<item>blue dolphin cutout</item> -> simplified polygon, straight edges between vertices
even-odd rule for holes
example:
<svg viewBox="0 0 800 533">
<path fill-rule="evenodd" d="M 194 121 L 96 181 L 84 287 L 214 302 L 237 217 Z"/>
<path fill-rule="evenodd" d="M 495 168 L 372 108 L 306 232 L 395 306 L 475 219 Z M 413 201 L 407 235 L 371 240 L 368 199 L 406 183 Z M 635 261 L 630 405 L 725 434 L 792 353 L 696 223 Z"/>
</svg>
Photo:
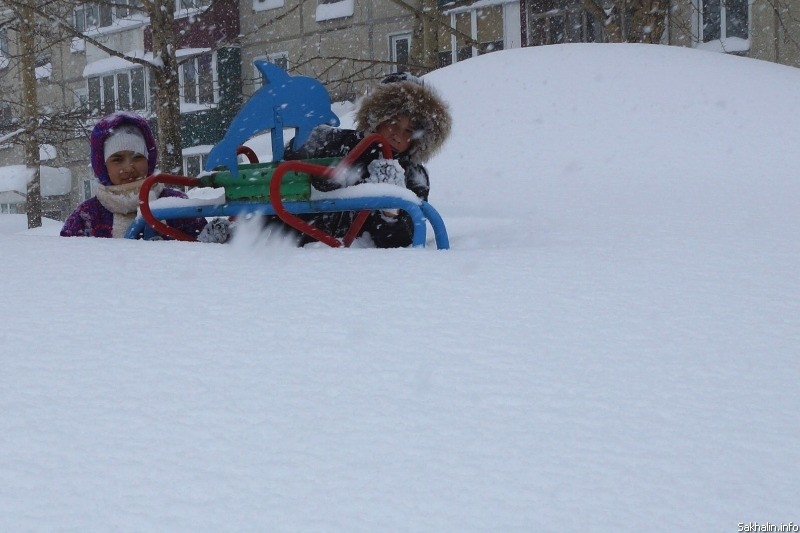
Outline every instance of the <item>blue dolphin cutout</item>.
<svg viewBox="0 0 800 533">
<path fill-rule="evenodd" d="M 275 64 L 262 60 L 253 62 L 264 78 L 264 85 L 254 93 L 235 117 L 224 137 L 210 152 L 206 161 L 205 170 L 209 171 L 222 166 L 227 167 L 233 176 L 238 174 L 236 149 L 254 135 L 271 129 L 273 161 L 282 160 L 284 151 L 283 128 L 295 128 L 295 142 L 297 147 L 305 143 L 312 129 L 320 124 L 339 125 L 339 119 L 331 110 L 330 97 L 322 84 L 314 78 L 303 76 L 291 76 Z"/>
</svg>

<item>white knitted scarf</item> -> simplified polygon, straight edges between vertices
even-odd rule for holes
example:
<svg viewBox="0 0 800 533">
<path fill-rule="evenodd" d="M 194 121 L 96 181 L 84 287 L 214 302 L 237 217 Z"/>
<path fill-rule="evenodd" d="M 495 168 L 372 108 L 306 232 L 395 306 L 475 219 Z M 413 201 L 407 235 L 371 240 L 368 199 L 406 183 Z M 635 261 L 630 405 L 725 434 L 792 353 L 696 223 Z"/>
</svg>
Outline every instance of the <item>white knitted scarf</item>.
<svg viewBox="0 0 800 533">
<path fill-rule="evenodd" d="M 118 185 L 99 185 L 95 194 L 102 205 L 114 214 L 112 233 L 113 238 L 123 238 L 129 226 L 136 216 L 139 203 L 139 192 L 143 183 L 143 179 L 134 182 Z M 151 201 L 159 197 L 165 186 L 161 183 L 157 183 L 149 190 L 149 197 Z"/>
</svg>

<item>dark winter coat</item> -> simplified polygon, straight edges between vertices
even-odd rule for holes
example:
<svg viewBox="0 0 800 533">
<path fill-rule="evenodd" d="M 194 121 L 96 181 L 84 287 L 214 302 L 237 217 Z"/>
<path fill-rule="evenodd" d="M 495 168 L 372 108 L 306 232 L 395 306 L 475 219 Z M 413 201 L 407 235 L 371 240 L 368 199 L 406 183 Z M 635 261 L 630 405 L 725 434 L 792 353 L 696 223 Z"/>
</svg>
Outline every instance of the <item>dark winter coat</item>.
<svg viewBox="0 0 800 533">
<path fill-rule="evenodd" d="M 287 147 L 284 154 L 286 160 L 308 159 L 334 157 L 345 157 L 366 135 L 354 130 L 334 128 L 324 125 L 314 129 L 307 142 L 299 149 L 295 149 L 291 142 Z M 409 214 L 401 211 L 396 221 L 390 221 L 384 218 L 378 210 L 371 213 L 364 225 L 362 232 L 368 232 L 378 248 L 392 248 L 409 246 L 413 238 L 413 222 Z M 355 216 L 355 212 L 334 212 L 302 216 L 306 221 L 338 238 L 344 237 Z M 405 170 L 406 186 L 423 200 L 427 200 L 429 191 L 429 179 L 427 171 L 423 165 L 412 163 L 407 155 L 401 155 L 397 160 Z M 370 162 L 380 157 L 380 150 L 376 147 L 361 155 L 352 167 L 361 174 L 361 179 L 357 182 L 361 184 L 368 175 L 367 166 Z M 319 191 L 326 191 L 338 188 L 330 180 L 316 179 L 311 182 Z M 306 244 L 310 239 L 304 238 L 300 245 Z"/>
<path fill-rule="evenodd" d="M 397 156 L 398 161 L 405 171 L 405 185 L 421 199 L 427 201 L 430 188 L 429 176 L 424 164 L 440 149 L 448 137 L 451 129 L 451 118 L 448 107 L 435 91 L 421 80 L 407 74 L 397 74 L 387 78 L 362 100 L 356 114 L 357 130 L 339 129 L 324 125 L 316 127 L 303 146 L 295 147 L 290 142 L 284 154 L 285 159 L 307 159 L 345 156 L 368 134 L 375 132 L 380 124 L 402 114 L 407 115 L 415 134 L 411 145 L 407 151 Z M 362 230 L 369 233 L 378 248 L 408 247 L 413 239 L 413 222 L 410 215 L 401 210 L 397 219 L 387 219 L 377 210 L 370 214 Z M 340 239 L 346 234 L 355 216 L 353 212 L 308 215 L 304 217 L 318 227 Z M 375 147 L 359 157 L 354 166 L 361 176 L 357 183 L 363 183 L 369 175 L 367 167 L 370 162 L 380 157 L 380 149 Z M 324 191 L 339 187 L 338 183 L 328 180 L 318 179 L 312 181 L 315 188 Z"/>
</svg>

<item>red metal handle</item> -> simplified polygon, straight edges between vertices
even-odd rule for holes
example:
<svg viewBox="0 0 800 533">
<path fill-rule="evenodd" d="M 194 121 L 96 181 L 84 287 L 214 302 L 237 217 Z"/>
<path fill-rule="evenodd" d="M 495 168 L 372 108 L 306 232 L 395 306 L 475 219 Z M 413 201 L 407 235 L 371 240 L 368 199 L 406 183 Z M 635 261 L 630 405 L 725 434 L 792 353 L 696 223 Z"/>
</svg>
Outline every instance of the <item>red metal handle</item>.
<svg viewBox="0 0 800 533">
<path fill-rule="evenodd" d="M 308 163 L 300 160 L 282 162 L 273 173 L 270 184 L 270 200 L 277 216 L 288 225 L 332 247 L 338 247 L 342 244 L 330 234 L 312 225 L 287 211 L 284 206 L 280 191 L 284 174 L 289 171 L 295 171 L 320 176 L 326 176 L 330 167 Z"/>
<path fill-rule="evenodd" d="M 143 219 L 159 233 L 183 241 L 196 241 L 196 238 L 185 233 L 175 228 L 171 227 L 156 219 L 153 215 L 149 205 L 149 193 L 152 187 L 156 183 L 160 183 L 184 186 L 197 186 L 200 182 L 199 178 L 192 178 L 184 176 L 169 174 L 156 174 L 146 178 L 143 183 L 139 193 L 139 206 Z"/>
<path fill-rule="evenodd" d="M 342 160 L 337 166 L 348 165 L 352 165 L 358 157 L 362 155 L 368 148 L 375 144 L 379 144 L 381 148 L 383 157 L 386 159 L 392 159 L 393 157 L 391 146 L 384 136 L 376 133 L 372 133 L 360 141 Z"/>
<path fill-rule="evenodd" d="M 367 136 L 354 147 L 335 167 L 329 167 L 308 163 L 301 160 L 282 162 L 273 173 L 270 185 L 270 201 L 278 217 L 288 225 L 332 247 L 338 247 L 343 244 L 330 234 L 308 223 L 285 209 L 280 193 L 281 183 L 286 172 L 291 171 L 301 172 L 329 179 L 335 175 L 338 169 L 352 165 L 368 148 L 375 144 L 379 144 L 385 159 L 391 159 L 393 155 L 388 141 L 381 135 L 374 133 Z M 369 209 L 358 212 L 343 240 L 344 247 L 349 247 L 357 236 L 370 213 Z"/>
<path fill-rule="evenodd" d="M 259 161 L 258 157 L 253 149 L 244 145 L 240 145 L 236 151 L 237 155 L 245 155 L 250 163 L 253 164 L 258 163 Z"/>
</svg>

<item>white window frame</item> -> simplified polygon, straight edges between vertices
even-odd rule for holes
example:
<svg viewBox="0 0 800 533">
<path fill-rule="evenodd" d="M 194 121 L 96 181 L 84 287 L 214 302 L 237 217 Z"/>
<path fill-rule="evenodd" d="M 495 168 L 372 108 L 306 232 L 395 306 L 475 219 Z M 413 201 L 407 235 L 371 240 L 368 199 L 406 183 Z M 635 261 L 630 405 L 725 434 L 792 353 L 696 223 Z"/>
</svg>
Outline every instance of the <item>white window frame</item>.
<svg viewBox="0 0 800 533">
<path fill-rule="evenodd" d="M 2 203 L 0 206 L 0 213 L 5 214 L 18 214 L 18 205 L 20 204 L 14 203 Z"/>
<path fill-rule="evenodd" d="M 136 67 L 136 68 L 104 73 L 87 78 L 86 97 L 87 104 L 90 112 L 93 111 L 92 104 L 94 103 L 91 98 L 91 80 L 98 79 L 99 81 L 98 107 L 97 111 L 100 115 L 104 115 L 110 112 L 123 110 L 138 111 L 146 111 L 149 106 L 150 91 L 149 88 L 149 77 L 146 69 L 142 67 Z M 143 82 L 142 91 L 143 107 L 138 107 L 134 106 L 133 97 L 133 75 L 134 71 L 141 71 Z M 120 91 L 120 75 L 127 75 L 128 94 L 129 106 L 124 109 L 119 107 Z M 108 77 L 113 77 L 113 108 L 107 109 L 105 102 L 108 91 L 105 84 Z M 76 98 L 80 92 L 76 91 Z"/>
<path fill-rule="evenodd" d="M 219 103 L 219 87 L 217 63 L 217 52 L 199 54 L 185 58 L 181 58 L 179 67 L 180 99 L 181 105 L 201 105 L 213 106 Z M 212 102 L 200 102 L 200 92 L 201 86 L 199 65 L 198 61 L 209 57 L 211 72 L 212 98 Z M 192 64 L 197 75 L 194 84 L 194 101 L 187 100 L 186 68 Z"/>
<path fill-rule="evenodd" d="M 94 2 L 88 2 L 80 4 L 73 8 L 72 21 L 72 26 L 79 32 L 84 33 L 91 31 L 104 30 L 113 26 L 120 20 L 128 19 L 135 14 L 141 13 L 141 11 L 132 8 L 142 8 L 142 0 L 115 0 L 112 4 L 105 2 L 100 3 Z M 93 7 L 97 17 L 96 21 L 88 20 L 87 15 Z M 103 22 L 102 17 L 103 10 L 109 10 L 106 12 L 107 20 Z M 80 24 L 77 22 L 81 20 Z"/>
<path fill-rule="evenodd" d="M 407 42 L 406 59 L 410 59 L 411 48 L 412 44 L 412 32 L 402 32 L 404 33 L 391 34 L 388 36 L 389 44 L 389 56 L 392 63 L 390 71 L 394 73 L 398 72 L 398 66 L 397 45 L 399 41 L 406 40 Z M 408 63 L 406 63 L 406 70 L 408 67 Z"/>
<path fill-rule="evenodd" d="M 183 156 L 183 161 L 182 168 L 184 176 L 195 177 L 199 176 L 203 172 L 208 154 L 209 153 L 194 153 Z M 197 167 L 197 171 L 190 170 L 189 166 L 190 160 L 195 160 L 199 161 L 199 165 Z"/>
<path fill-rule="evenodd" d="M 727 36 L 727 22 L 728 10 L 725 4 L 725 0 L 720 0 L 719 35 L 721 36 L 717 39 L 712 39 L 706 42 L 703 34 L 704 22 L 703 14 L 704 8 L 704 0 L 695 0 L 693 3 L 695 9 L 696 17 L 693 17 L 693 29 L 696 36 L 696 47 L 701 49 L 726 53 L 743 52 L 749 51 L 751 46 L 751 41 L 753 18 L 752 8 L 753 4 L 753 0 L 742 0 L 747 2 L 747 38 L 744 38 L 735 36 L 731 37 Z"/>
<path fill-rule="evenodd" d="M 478 36 L 478 11 L 495 6 L 502 6 L 501 13 L 503 24 L 503 33 L 501 37 L 504 49 L 521 46 L 519 35 L 520 18 L 519 13 L 519 2 L 515 0 L 500 0 L 480 2 L 480 6 L 471 6 L 449 10 L 445 12 L 450 18 L 450 26 L 456 29 L 456 15 L 466 12 L 470 12 L 470 37 L 477 42 Z M 451 34 L 451 61 L 454 65 L 458 60 L 457 35 Z M 479 56 L 479 50 L 473 46 L 471 52 L 471 57 Z M 511 37 L 512 30 L 516 32 L 517 37 Z"/>
<path fill-rule="evenodd" d="M 176 18 L 182 18 L 203 12 L 210 6 L 213 0 L 174 0 L 174 14 Z"/>
</svg>

